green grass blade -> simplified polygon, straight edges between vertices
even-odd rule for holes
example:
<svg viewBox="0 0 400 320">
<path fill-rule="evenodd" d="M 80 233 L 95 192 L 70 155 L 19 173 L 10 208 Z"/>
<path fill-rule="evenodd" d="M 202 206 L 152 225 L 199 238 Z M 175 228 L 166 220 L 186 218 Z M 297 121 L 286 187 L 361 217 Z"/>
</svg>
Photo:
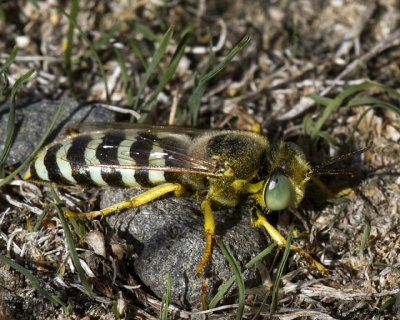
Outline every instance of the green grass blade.
<svg viewBox="0 0 400 320">
<path fill-rule="evenodd" d="M 378 263 L 373 263 L 373 266 L 379 267 L 390 268 L 395 271 L 400 275 L 400 268 L 390 264 L 377 262 Z"/>
<path fill-rule="evenodd" d="M 322 234 L 326 231 L 332 228 L 334 224 L 338 221 L 341 215 L 350 203 L 350 201 L 346 201 L 340 205 L 340 207 L 338 211 L 334 216 L 327 224 L 327 225 L 320 230 L 319 229 L 318 234 Z"/>
<path fill-rule="evenodd" d="M 9 114 L 7 124 L 7 134 L 2 154 L 0 157 L 0 178 L 4 178 L 4 170 L 5 162 L 11 149 L 12 143 L 14 137 L 15 125 L 15 111 L 16 95 L 17 91 L 22 85 L 34 72 L 34 70 L 30 70 L 16 81 L 11 91 L 11 97 Z"/>
<path fill-rule="evenodd" d="M 209 72 L 200 77 L 197 85 L 194 89 L 192 94 L 188 102 L 189 108 L 189 112 L 191 116 L 190 121 L 192 126 L 196 126 L 198 121 L 198 116 L 200 108 L 200 102 L 205 90 L 207 82 L 218 74 L 234 57 L 250 40 L 250 38 L 247 34 L 231 51 L 224 59 L 223 61 L 216 66 Z"/>
<path fill-rule="evenodd" d="M 357 120 L 357 121 L 350 135 L 346 138 L 345 143 L 348 144 L 351 140 L 354 134 L 357 130 L 359 125 L 365 116 L 372 110 L 376 108 L 385 108 L 395 113 L 399 116 L 400 116 L 400 112 L 399 112 L 398 108 L 391 104 L 381 101 L 378 105 L 374 105 L 365 110 Z"/>
<path fill-rule="evenodd" d="M 197 26 L 195 23 L 191 23 L 187 25 L 181 32 L 179 36 L 180 39 L 182 39 L 188 34 L 194 30 Z M 211 36 L 210 39 L 212 38 Z"/>
<path fill-rule="evenodd" d="M 39 217 L 34 227 L 33 232 L 37 232 L 42 224 L 43 221 L 45 217 L 46 217 L 51 206 L 47 205 L 46 206 L 43 210 L 42 214 Z"/>
<path fill-rule="evenodd" d="M 206 88 L 206 83 L 199 80 L 206 74 L 211 64 L 213 55 L 213 51 L 212 50 L 213 46 L 212 37 L 208 29 L 209 39 L 209 49 L 207 58 L 205 66 L 198 77 L 195 76 L 194 83 L 194 88 L 193 92 L 189 98 L 188 103 L 189 119 L 189 123 L 193 126 L 197 126 L 198 117 L 199 109 L 200 111 L 201 99 Z M 187 119 L 187 115 L 185 111 L 180 117 L 180 123 L 185 123 Z"/>
<path fill-rule="evenodd" d="M 9 182 L 32 161 L 34 157 L 41 148 L 46 140 L 48 136 L 54 127 L 55 124 L 61 111 L 64 104 L 64 101 L 62 101 L 56 112 L 55 116 L 54 116 L 49 128 L 48 129 L 44 136 L 31 154 L 20 166 L 6 177 L 0 181 L 0 187 L 4 185 Z"/>
<path fill-rule="evenodd" d="M 363 84 L 351 86 L 346 89 L 336 97 L 329 103 L 315 123 L 310 135 L 310 139 L 313 144 L 318 135 L 322 127 L 333 111 L 339 108 L 343 104 L 343 100 L 356 93 L 365 90 L 371 86 L 369 83 L 363 83 Z"/>
<path fill-rule="evenodd" d="M 317 95 L 318 94 L 310 94 L 305 96 L 313 100 L 317 103 L 322 105 L 327 106 L 332 102 L 332 99 L 330 98 L 325 97 Z"/>
<path fill-rule="evenodd" d="M 92 298 L 94 294 L 90 285 L 86 277 L 85 271 L 83 269 L 80 263 L 79 259 L 74 242 L 72 236 L 71 232 L 62 212 L 59 207 L 63 207 L 63 212 L 67 210 L 64 206 L 63 202 L 59 198 L 56 193 L 53 187 L 51 185 L 51 192 L 53 197 L 56 201 L 57 205 L 54 205 L 61 223 L 63 228 L 67 243 L 71 256 L 73 262 L 77 271 L 82 284 L 85 288 L 89 296 Z"/>
<path fill-rule="evenodd" d="M 149 112 L 154 105 L 155 100 L 159 93 L 163 90 L 165 86 L 174 74 L 183 55 L 184 54 L 188 39 L 188 36 L 186 35 L 179 44 L 167 68 L 163 74 L 157 87 L 151 96 L 145 104 L 141 109 L 142 115 L 139 122 L 143 122 L 147 116 L 147 112 Z"/>
<path fill-rule="evenodd" d="M 380 107 L 385 108 L 393 112 L 398 116 L 400 116 L 400 108 L 392 104 L 377 98 L 371 97 L 356 97 L 349 101 L 349 103 L 345 107 L 349 107 L 361 105 L 373 105 L 376 107 Z"/>
<path fill-rule="evenodd" d="M 210 302 L 209 304 L 209 308 L 211 309 L 215 308 L 220 300 L 221 300 L 223 296 L 234 282 L 235 280 L 235 276 L 233 276 L 225 282 L 219 289 L 217 293 Z M 273 243 L 265 249 L 252 259 L 245 265 L 245 269 L 249 269 L 251 267 L 256 263 L 272 252 L 272 250 L 276 247 L 276 243 Z"/>
<path fill-rule="evenodd" d="M 4 24 L 5 26 L 6 22 L 6 16 L 2 6 L 0 4 L 0 22 Z"/>
<path fill-rule="evenodd" d="M 101 75 L 102 76 L 105 88 L 106 94 L 107 103 L 110 103 L 110 98 L 109 93 L 107 76 L 105 72 L 104 67 L 99 56 L 96 51 L 93 44 L 81 28 L 72 17 L 68 14 L 60 7 L 58 7 L 61 12 L 67 17 L 74 26 L 76 28 L 77 28 L 80 34 L 87 44 L 92 51 L 98 64 Z"/>
<path fill-rule="evenodd" d="M 6 61 L 0 68 L 0 74 L 5 72 L 10 65 L 12 64 L 16 57 L 18 50 L 17 46 L 15 46 L 12 51 L 9 57 Z"/>
<path fill-rule="evenodd" d="M 392 297 L 385 301 L 383 305 L 380 307 L 378 311 L 375 319 L 378 320 L 380 320 L 382 314 L 385 310 L 389 308 L 393 305 L 395 304 L 398 299 L 396 297 Z"/>
<path fill-rule="evenodd" d="M 162 42 L 162 39 L 154 33 L 148 28 L 143 25 L 136 20 L 127 20 L 124 22 L 131 24 L 132 28 L 137 32 L 143 35 L 144 37 L 145 38 L 151 42 L 158 42 L 158 43 Z"/>
<path fill-rule="evenodd" d="M 224 59 L 224 60 L 215 67 L 209 72 L 202 77 L 201 81 L 205 81 L 205 82 L 216 76 L 219 72 L 223 70 L 225 67 L 236 55 L 250 40 L 250 36 L 246 35 L 231 51 Z"/>
<path fill-rule="evenodd" d="M 289 231 L 289 235 L 287 239 L 286 240 L 286 245 L 281 262 L 279 266 L 274 285 L 272 292 L 272 299 L 270 308 L 270 312 L 273 313 L 275 312 L 277 304 L 279 287 L 280 287 L 280 282 L 286 263 L 289 256 L 291 243 L 292 241 L 294 225 L 292 224 Z"/>
<path fill-rule="evenodd" d="M 260 315 L 262 311 L 262 310 L 266 304 L 268 298 L 270 293 L 268 292 L 267 292 L 264 297 L 262 302 L 260 306 L 257 310 L 257 311 L 252 318 L 252 320 L 257 320 Z"/>
<path fill-rule="evenodd" d="M 65 309 L 66 305 L 56 296 L 52 295 L 44 289 L 41 286 L 38 279 L 27 269 L 10 259 L 1 254 L 0 255 L 0 261 L 5 264 L 10 266 L 18 272 L 25 276 L 32 284 L 33 287 L 42 295 L 47 299 L 55 306 L 62 305 Z"/>
<path fill-rule="evenodd" d="M 378 88 L 386 92 L 395 97 L 399 100 L 400 100 L 400 94 L 397 90 L 380 83 L 373 81 L 369 80 L 365 83 L 367 83 L 372 87 Z"/>
<path fill-rule="evenodd" d="M 121 319 L 120 316 L 118 309 L 118 303 L 116 302 L 113 303 L 113 308 L 114 320 L 119 320 Z"/>
<path fill-rule="evenodd" d="M 111 29 L 107 32 L 101 34 L 99 39 L 94 43 L 93 44 L 95 51 L 96 52 L 102 48 L 104 46 L 108 46 L 111 38 L 113 38 L 117 32 L 121 29 L 123 23 L 122 21 L 118 21 L 117 23 L 113 25 Z M 94 52 L 91 50 L 85 51 L 84 58 L 88 58 L 92 56 Z"/>
<path fill-rule="evenodd" d="M 170 273 L 168 273 L 167 288 L 167 293 L 165 294 L 164 295 L 162 299 L 160 312 L 161 316 L 161 320 L 168 320 L 168 312 L 171 299 L 171 292 L 172 288 L 171 283 L 171 278 Z"/>
<path fill-rule="evenodd" d="M 334 137 L 327 132 L 325 131 L 319 131 L 318 136 L 320 137 L 329 143 L 336 146 L 340 146 L 340 142 Z"/>
<path fill-rule="evenodd" d="M 86 231 L 85 233 L 84 225 L 79 225 L 74 218 L 70 218 L 70 222 L 74 228 L 74 230 L 78 235 L 81 238 L 85 235 Z M 46 217 L 51 206 L 47 205 L 44 209 L 42 213 L 39 217 L 35 225 L 33 230 L 34 232 L 38 231 L 45 217 Z"/>
<path fill-rule="evenodd" d="M 272 251 L 277 245 L 274 241 L 271 245 L 270 245 L 265 249 L 261 252 L 255 257 L 248 262 L 245 266 L 246 269 L 248 269 L 251 267 L 256 263 L 265 257 L 265 256 L 269 255 Z"/>
<path fill-rule="evenodd" d="M 313 119 L 311 114 L 306 114 L 303 119 L 302 122 L 302 131 L 304 136 L 306 137 L 310 136 L 312 130 L 314 125 Z"/>
<path fill-rule="evenodd" d="M 212 309 L 216 307 L 218 303 L 223 297 L 224 295 L 227 291 L 233 284 L 236 278 L 237 277 L 233 276 L 231 278 L 227 280 L 224 284 L 220 286 L 218 291 L 217 293 L 212 299 L 209 304 L 209 309 Z"/>
<path fill-rule="evenodd" d="M 374 108 L 383 107 L 393 112 L 398 116 L 400 116 L 400 110 L 397 106 L 382 100 L 378 98 L 366 96 L 357 96 L 349 100 L 346 105 L 342 105 L 345 99 L 359 92 L 366 91 L 371 88 L 383 91 L 400 100 L 400 93 L 389 87 L 373 81 L 368 81 L 358 85 L 351 86 L 346 89 L 334 99 L 330 99 L 313 94 L 306 96 L 310 98 L 326 107 L 316 122 L 311 131 L 303 126 L 303 130 L 305 133 L 309 133 L 311 143 L 313 143 L 316 137 L 320 135 L 320 131 L 323 125 L 333 111 L 342 106 L 348 108 L 360 105 L 374 105 Z M 361 120 L 370 110 L 369 108 L 358 120 L 352 134 L 346 139 L 346 143 L 349 143 Z"/>
<path fill-rule="evenodd" d="M 154 70 L 158 65 L 162 57 L 163 57 L 170 42 L 173 34 L 173 27 L 170 27 L 164 35 L 159 47 L 155 52 L 149 65 L 140 83 L 139 89 L 138 90 L 135 104 L 134 108 L 137 112 L 140 99 L 140 97 L 150 77 Z"/>
<path fill-rule="evenodd" d="M 146 69 L 148 68 L 148 67 L 147 63 L 141 51 L 137 45 L 136 44 L 134 40 L 129 39 L 128 42 L 131 48 L 138 58 L 145 70 Z"/>
<path fill-rule="evenodd" d="M 218 244 L 222 252 L 229 263 L 232 270 L 233 270 L 236 280 L 238 286 L 239 296 L 238 307 L 236 317 L 237 320 L 239 320 L 243 319 L 243 315 L 245 303 L 245 292 L 244 281 L 241 272 L 240 268 L 236 260 L 228 249 L 221 240 L 220 241 L 219 239 Z"/>
<path fill-rule="evenodd" d="M 121 69 L 122 78 L 126 94 L 127 102 L 129 107 L 133 107 L 133 90 L 130 78 L 124 61 L 118 49 L 114 46 L 113 49 L 117 59 L 117 61 Z"/>
<path fill-rule="evenodd" d="M 367 241 L 370 234 L 371 228 L 371 221 L 367 216 L 365 219 L 366 226 L 365 226 L 361 241 L 360 250 L 359 255 L 362 256 L 365 250 Z"/>
<path fill-rule="evenodd" d="M 64 66 L 67 76 L 69 87 L 71 91 L 73 96 L 75 96 L 75 92 L 73 75 L 72 68 L 72 58 L 71 60 L 73 45 L 73 36 L 75 27 L 75 23 L 72 22 L 77 20 L 76 19 L 79 12 L 79 5 L 78 0 L 72 0 L 71 5 L 69 22 L 69 26 L 67 34 L 67 46 L 65 50 L 64 59 Z"/>
<path fill-rule="evenodd" d="M 40 10 L 40 6 L 38 4 L 36 0 L 28 0 L 36 9 L 37 10 L 39 11 Z"/>
<path fill-rule="evenodd" d="M 188 103 L 190 118 L 190 123 L 192 126 L 196 126 L 198 122 L 198 116 L 200 109 L 201 99 L 204 93 L 206 87 L 206 83 L 204 82 L 199 82 L 189 99 Z"/>
</svg>

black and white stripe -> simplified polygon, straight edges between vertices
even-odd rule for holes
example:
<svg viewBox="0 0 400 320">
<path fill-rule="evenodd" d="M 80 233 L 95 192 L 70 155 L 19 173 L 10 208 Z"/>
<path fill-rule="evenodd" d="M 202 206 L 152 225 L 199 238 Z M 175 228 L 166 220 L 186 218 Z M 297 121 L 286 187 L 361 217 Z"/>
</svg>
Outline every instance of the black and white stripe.
<svg viewBox="0 0 400 320">
<path fill-rule="evenodd" d="M 96 157 L 101 165 L 100 173 L 103 180 L 108 186 L 113 187 L 119 187 L 123 185 L 121 172 L 114 166 L 109 165 L 119 163 L 118 158 L 118 146 L 125 140 L 125 135 L 123 131 L 113 131 L 108 133 L 103 137 L 102 141 L 96 150 Z M 110 146 L 115 146 L 111 149 Z"/>
<path fill-rule="evenodd" d="M 178 138 L 168 137 L 161 138 L 148 132 L 131 132 L 122 130 L 120 131 L 110 131 L 77 135 L 50 146 L 39 153 L 30 169 L 30 179 L 52 182 L 64 185 L 123 187 L 152 187 L 168 181 L 176 181 L 178 175 L 174 173 L 166 173 L 161 169 L 174 166 L 174 158 L 169 156 L 167 152 L 159 144 L 166 143 L 177 146 L 183 143 Z M 148 170 L 147 167 L 156 167 L 160 170 Z M 140 166 L 147 169 L 134 169 Z"/>
<path fill-rule="evenodd" d="M 138 166 L 148 167 L 149 165 L 150 158 L 152 155 L 151 151 L 153 147 L 154 142 L 157 141 L 157 137 L 149 133 L 141 133 L 136 139 L 130 147 L 129 154 L 130 156 L 135 162 Z M 149 170 L 136 170 L 134 175 L 135 179 L 140 186 L 147 187 L 152 187 L 153 185 L 150 179 L 150 174 Z"/>
<path fill-rule="evenodd" d="M 77 185 L 84 186 L 94 186 L 96 185 L 92 180 L 89 173 L 89 169 L 85 164 L 84 152 L 92 138 L 90 135 L 79 135 L 81 136 L 74 137 L 71 142 L 70 146 L 66 155 L 67 160 L 71 165 L 72 176 L 76 182 Z"/>
</svg>

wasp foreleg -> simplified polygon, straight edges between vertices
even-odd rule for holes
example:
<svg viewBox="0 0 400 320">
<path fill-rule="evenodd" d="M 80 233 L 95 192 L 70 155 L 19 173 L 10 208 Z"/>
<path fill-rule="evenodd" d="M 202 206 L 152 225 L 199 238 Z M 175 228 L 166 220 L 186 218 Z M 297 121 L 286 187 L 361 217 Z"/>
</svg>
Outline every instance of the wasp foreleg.
<svg viewBox="0 0 400 320">
<path fill-rule="evenodd" d="M 328 186 L 319 179 L 316 177 L 311 177 L 312 182 L 326 195 L 331 198 L 338 198 L 349 195 L 354 194 L 355 194 L 355 191 L 351 188 L 346 188 L 338 192 L 334 192 L 330 190 Z"/>
<path fill-rule="evenodd" d="M 276 228 L 271 225 L 261 213 L 257 208 L 256 210 L 257 216 L 257 220 L 252 222 L 253 227 L 262 226 L 264 227 L 272 239 L 277 243 L 280 248 L 284 248 L 286 245 L 286 240 L 279 232 Z M 315 265 L 322 275 L 327 276 L 329 272 L 324 266 L 313 258 L 306 252 L 300 248 L 295 246 L 291 245 L 289 249 L 298 253 L 307 259 L 307 260 Z"/>
<path fill-rule="evenodd" d="M 124 201 L 103 209 L 98 211 L 94 211 L 87 213 L 80 213 L 69 211 L 65 212 L 65 217 L 89 218 L 93 218 L 99 216 L 103 216 L 118 210 L 129 208 L 137 207 L 144 204 L 156 199 L 170 192 L 174 192 L 176 196 L 182 195 L 185 191 L 184 187 L 180 184 L 176 183 L 166 183 L 152 188 L 143 193 L 133 197 L 128 201 Z"/>
</svg>

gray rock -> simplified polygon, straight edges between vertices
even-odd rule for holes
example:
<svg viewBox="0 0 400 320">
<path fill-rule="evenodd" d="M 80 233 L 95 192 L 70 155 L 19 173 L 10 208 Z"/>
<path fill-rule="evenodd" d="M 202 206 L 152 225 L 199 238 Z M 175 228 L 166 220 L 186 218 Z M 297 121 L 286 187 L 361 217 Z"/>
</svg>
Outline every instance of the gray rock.
<svg viewBox="0 0 400 320">
<path fill-rule="evenodd" d="M 24 161 L 34 149 L 46 132 L 49 127 L 59 105 L 61 101 L 48 101 L 44 100 L 39 102 L 28 105 L 19 105 L 16 110 L 16 123 L 14 141 L 9 155 L 7 159 L 7 164 L 18 164 Z M 65 129 L 69 123 L 94 122 L 112 122 L 115 118 L 115 113 L 94 105 L 79 105 L 77 101 L 71 99 L 65 101 L 60 115 L 52 132 L 46 141 L 49 143 L 61 138 L 64 134 Z M 0 105 L 0 154 L 2 153 L 6 137 L 9 106 L 9 101 Z"/>
<path fill-rule="evenodd" d="M 175 304 L 185 307 L 193 307 L 201 301 L 200 291 L 205 277 L 209 278 L 209 286 L 207 290 L 207 298 L 209 302 L 222 284 L 234 274 L 215 241 L 213 245 L 212 257 L 204 270 L 204 275 L 202 279 L 195 278 L 195 268 L 201 260 L 205 244 L 205 239 L 203 225 L 203 216 L 200 210 L 200 201 L 193 199 L 186 199 L 167 196 L 134 209 L 128 209 L 121 212 L 112 214 L 105 219 L 109 226 L 117 231 L 119 235 L 134 245 L 135 253 L 131 265 L 134 271 L 148 288 L 161 298 L 167 291 L 167 279 L 170 272 L 172 287 L 171 300 Z M 260 230 L 251 228 L 249 214 L 244 206 L 228 210 L 222 210 L 214 212 L 216 228 L 216 236 L 224 242 L 229 248 L 243 269 L 244 265 L 267 246 L 267 238 Z M 102 197 L 101 204 L 102 208 L 128 199 L 141 191 L 122 190 L 106 190 Z M 258 270 L 254 267 L 244 273 L 245 284 L 247 288 L 260 284 L 260 278 Z M 227 296 L 233 297 L 237 295 L 236 284 Z"/>
</svg>

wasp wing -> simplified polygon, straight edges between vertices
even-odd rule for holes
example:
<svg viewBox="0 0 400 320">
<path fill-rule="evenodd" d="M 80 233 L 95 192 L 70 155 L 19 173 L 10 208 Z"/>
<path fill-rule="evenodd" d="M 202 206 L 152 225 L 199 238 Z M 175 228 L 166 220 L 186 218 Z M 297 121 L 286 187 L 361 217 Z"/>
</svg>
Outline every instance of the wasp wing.
<svg viewBox="0 0 400 320">
<path fill-rule="evenodd" d="M 215 175 L 217 164 L 215 160 L 211 159 L 204 159 L 190 153 L 190 146 L 202 135 L 209 131 L 183 130 L 177 134 L 175 128 L 164 127 L 134 126 L 134 129 L 112 130 L 100 130 L 93 132 L 77 134 L 70 137 L 63 142 L 63 146 L 67 151 L 64 160 L 76 165 L 85 166 L 95 166 L 120 169 L 145 170 L 150 170 L 209 175 Z"/>
<path fill-rule="evenodd" d="M 85 122 L 83 123 L 70 123 L 66 129 L 68 136 L 71 132 L 72 135 L 77 134 L 89 133 L 94 132 L 103 132 L 109 130 L 126 130 L 134 132 L 146 132 L 159 133 L 184 134 L 192 136 L 197 136 L 207 134 L 214 134 L 221 133 L 221 130 L 215 130 L 192 128 L 188 127 L 176 126 L 155 126 L 144 124 L 138 124 L 122 122 L 111 122 L 107 123 L 97 122 Z M 230 130 L 224 130 L 226 132 Z"/>
</svg>

